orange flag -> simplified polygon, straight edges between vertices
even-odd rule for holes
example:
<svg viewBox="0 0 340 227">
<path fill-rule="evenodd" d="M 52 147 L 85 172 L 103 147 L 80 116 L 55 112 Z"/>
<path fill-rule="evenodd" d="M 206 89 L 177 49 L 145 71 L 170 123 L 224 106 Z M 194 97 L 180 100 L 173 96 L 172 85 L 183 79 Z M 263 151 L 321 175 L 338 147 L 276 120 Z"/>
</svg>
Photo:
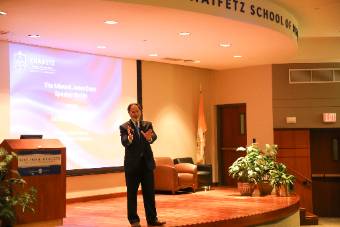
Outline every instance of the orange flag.
<svg viewBox="0 0 340 227">
<path fill-rule="evenodd" d="M 198 112 L 198 122 L 197 141 L 197 146 L 196 157 L 197 163 L 205 163 L 205 156 L 204 152 L 205 144 L 205 134 L 207 130 L 207 128 L 205 118 L 204 108 L 203 95 L 202 91 L 200 91 L 200 96 Z"/>
</svg>

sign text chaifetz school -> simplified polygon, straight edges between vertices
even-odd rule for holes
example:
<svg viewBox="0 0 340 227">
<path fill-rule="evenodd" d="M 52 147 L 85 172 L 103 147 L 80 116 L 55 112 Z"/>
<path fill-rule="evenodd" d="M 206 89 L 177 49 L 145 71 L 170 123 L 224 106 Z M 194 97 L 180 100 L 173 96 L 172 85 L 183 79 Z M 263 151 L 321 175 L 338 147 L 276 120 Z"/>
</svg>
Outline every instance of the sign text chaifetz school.
<svg viewBox="0 0 340 227">
<path fill-rule="evenodd" d="M 298 34 L 299 32 L 297 26 L 289 19 L 284 17 L 278 13 L 260 6 L 256 6 L 255 4 L 247 4 L 247 2 L 239 0 L 190 0 L 191 2 L 195 2 L 195 3 L 207 5 L 207 6 L 224 8 L 228 11 L 234 11 L 235 13 L 239 13 L 248 14 L 252 16 L 256 16 L 272 22 L 285 27 L 287 29 L 291 31 L 295 34 L 296 38 L 298 38 Z"/>
</svg>

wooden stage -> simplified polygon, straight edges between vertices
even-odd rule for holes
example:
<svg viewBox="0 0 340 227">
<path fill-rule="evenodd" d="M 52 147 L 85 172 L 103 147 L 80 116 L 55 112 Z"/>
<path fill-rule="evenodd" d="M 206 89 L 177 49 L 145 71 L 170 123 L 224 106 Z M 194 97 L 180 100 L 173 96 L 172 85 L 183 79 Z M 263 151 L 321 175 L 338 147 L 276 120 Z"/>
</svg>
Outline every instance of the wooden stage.
<svg viewBox="0 0 340 227">
<path fill-rule="evenodd" d="M 167 221 L 166 227 L 175 226 L 207 227 L 234 226 L 242 226 L 259 225 L 280 220 L 298 212 L 299 208 L 299 199 L 297 196 L 285 197 L 279 197 L 272 195 L 261 197 L 257 193 L 252 197 L 239 196 L 237 189 L 233 188 L 216 187 L 209 191 L 198 191 L 195 193 L 161 194 L 156 194 L 156 202 L 159 219 Z M 63 227 L 115 227 L 130 226 L 126 217 L 126 196 L 121 196 L 113 198 L 83 202 L 71 203 L 67 205 L 67 216 L 64 220 Z M 142 196 L 138 196 L 138 210 L 142 226 L 147 226 L 145 218 Z"/>
</svg>

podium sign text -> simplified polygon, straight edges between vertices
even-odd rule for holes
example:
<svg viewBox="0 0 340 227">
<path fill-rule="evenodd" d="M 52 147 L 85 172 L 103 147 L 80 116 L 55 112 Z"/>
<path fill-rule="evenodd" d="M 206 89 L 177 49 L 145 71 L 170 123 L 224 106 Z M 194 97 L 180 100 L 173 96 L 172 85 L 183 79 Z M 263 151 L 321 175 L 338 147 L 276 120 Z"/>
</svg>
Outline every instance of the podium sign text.
<svg viewBox="0 0 340 227">
<path fill-rule="evenodd" d="M 38 150 L 23 150 L 17 152 L 18 158 L 18 171 L 21 176 L 47 175 L 54 174 L 61 174 L 61 150 L 50 150 L 40 149 Z"/>
</svg>

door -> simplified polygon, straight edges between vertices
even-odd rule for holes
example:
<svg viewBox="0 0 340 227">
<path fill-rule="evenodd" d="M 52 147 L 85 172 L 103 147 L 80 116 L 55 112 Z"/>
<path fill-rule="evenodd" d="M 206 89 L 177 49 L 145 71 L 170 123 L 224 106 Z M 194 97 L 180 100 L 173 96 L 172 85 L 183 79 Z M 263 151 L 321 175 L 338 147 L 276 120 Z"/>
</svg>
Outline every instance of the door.
<svg viewBox="0 0 340 227">
<path fill-rule="evenodd" d="M 236 186 L 236 180 L 235 180 L 229 176 L 228 171 L 229 166 L 239 157 L 244 156 L 246 152 L 236 152 L 236 148 L 242 146 L 246 146 L 247 142 L 246 123 L 246 104 L 232 104 L 226 105 L 218 106 L 218 118 L 218 128 L 219 136 L 218 134 L 219 154 L 219 172 L 220 180 L 223 185 Z"/>
<path fill-rule="evenodd" d="M 339 149 L 340 129 L 311 129 L 311 156 L 312 170 L 313 192 L 313 199 L 314 211 L 318 216 L 340 217 L 340 162 L 339 158 L 340 154 Z"/>
</svg>

